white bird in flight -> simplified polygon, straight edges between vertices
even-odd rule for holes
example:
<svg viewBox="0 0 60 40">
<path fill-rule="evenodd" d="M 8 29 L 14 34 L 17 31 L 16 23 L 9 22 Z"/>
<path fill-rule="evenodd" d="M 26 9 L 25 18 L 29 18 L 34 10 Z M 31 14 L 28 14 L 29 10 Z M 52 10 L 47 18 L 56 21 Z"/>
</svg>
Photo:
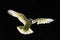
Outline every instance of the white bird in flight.
<svg viewBox="0 0 60 40">
<path fill-rule="evenodd" d="M 21 26 L 17 26 L 17 30 L 22 34 L 27 35 L 28 34 L 32 34 L 33 32 L 34 31 L 30 28 L 32 24 L 37 23 L 37 25 L 40 24 L 44 24 L 49 23 L 54 21 L 54 19 L 48 18 L 39 18 L 32 20 L 30 18 L 30 20 L 26 18 L 24 14 L 11 10 L 8 10 L 8 13 L 14 17 L 19 18 L 17 19 L 25 25 Z"/>
</svg>

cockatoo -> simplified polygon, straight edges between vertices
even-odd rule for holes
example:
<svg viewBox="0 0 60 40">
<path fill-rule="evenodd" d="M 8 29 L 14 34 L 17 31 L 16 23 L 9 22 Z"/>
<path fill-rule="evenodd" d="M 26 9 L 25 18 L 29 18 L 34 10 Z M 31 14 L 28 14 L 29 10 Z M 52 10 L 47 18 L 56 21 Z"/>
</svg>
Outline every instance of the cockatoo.
<svg viewBox="0 0 60 40">
<path fill-rule="evenodd" d="M 42 24 L 44 24 L 49 23 L 54 21 L 54 19 L 48 18 L 39 18 L 32 20 L 27 19 L 24 14 L 20 13 L 10 9 L 9 11 L 8 9 L 8 13 L 14 17 L 18 18 L 19 21 L 23 23 L 23 26 L 17 26 L 17 29 L 20 33 L 25 35 L 34 33 L 32 29 L 30 28 L 32 24 L 37 23 L 37 25 Z"/>
</svg>

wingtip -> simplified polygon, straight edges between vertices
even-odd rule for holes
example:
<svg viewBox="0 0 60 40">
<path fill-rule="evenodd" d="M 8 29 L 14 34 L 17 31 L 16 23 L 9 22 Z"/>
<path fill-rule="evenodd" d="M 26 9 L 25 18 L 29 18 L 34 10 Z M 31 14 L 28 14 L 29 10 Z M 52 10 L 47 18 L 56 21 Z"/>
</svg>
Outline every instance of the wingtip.
<svg viewBox="0 0 60 40">
<path fill-rule="evenodd" d="M 55 20 L 53 19 L 47 19 L 48 21 L 53 22 Z"/>
<path fill-rule="evenodd" d="M 54 19 L 48 18 L 42 21 L 38 21 L 37 24 L 37 25 L 41 24 L 45 24 L 50 23 L 54 21 Z"/>
<path fill-rule="evenodd" d="M 6 12 L 10 13 L 14 11 L 13 10 L 10 9 Z"/>
</svg>

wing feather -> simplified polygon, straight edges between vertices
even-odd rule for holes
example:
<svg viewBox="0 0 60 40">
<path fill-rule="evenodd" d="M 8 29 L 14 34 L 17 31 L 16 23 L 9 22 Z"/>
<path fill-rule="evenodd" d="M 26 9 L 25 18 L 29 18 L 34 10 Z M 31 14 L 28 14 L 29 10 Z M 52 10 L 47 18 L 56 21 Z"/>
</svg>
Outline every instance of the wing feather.
<svg viewBox="0 0 60 40">
<path fill-rule="evenodd" d="M 34 20 L 32 20 L 32 24 L 36 23 L 37 21 L 37 26 L 39 24 L 43 24 L 53 22 L 54 20 L 50 18 L 38 18 Z"/>
<path fill-rule="evenodd" d="M 23 14 L 12 10 L 8 10 L 8 13 L 13 16 L 18 18 L 20 22 L 21 21 L 24 25 L 28 22 L 28 20 Z"/>
</svg>

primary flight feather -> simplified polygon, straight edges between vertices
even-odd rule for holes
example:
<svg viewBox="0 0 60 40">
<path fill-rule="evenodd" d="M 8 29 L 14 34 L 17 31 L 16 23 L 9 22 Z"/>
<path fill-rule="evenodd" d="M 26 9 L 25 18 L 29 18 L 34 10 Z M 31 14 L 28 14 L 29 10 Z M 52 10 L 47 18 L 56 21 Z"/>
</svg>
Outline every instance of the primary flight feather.
<svg viewBox="0 0 60 40">
<path fill-rule="evenodd" d="M 8 13 L 13 16 L 17 18 L 19 18 L 17 19 L 25 25 L 21 26 L 17 26 L 17 28 L 20 33 L 25 35 L 33 33 L 32 29 L 30 28 L 32 24 L 37 23 L 37 25 L 40 24 L 44 24 L 49 23 L 55 21 L 53 19 L 49 18 L 39 18 L 32 20 L 27 19 L 24 14 L 11 10 L 8 10 Z"/>
</svg>

